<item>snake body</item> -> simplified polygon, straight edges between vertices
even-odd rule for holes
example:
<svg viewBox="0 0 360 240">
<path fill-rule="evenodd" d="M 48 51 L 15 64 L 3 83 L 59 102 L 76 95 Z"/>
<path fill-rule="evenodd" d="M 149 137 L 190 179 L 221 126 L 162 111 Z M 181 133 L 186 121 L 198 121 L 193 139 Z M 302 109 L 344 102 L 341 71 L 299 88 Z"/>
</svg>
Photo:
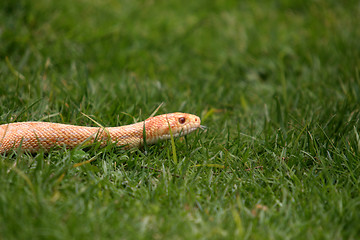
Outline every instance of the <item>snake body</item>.
<svg viewBox="0 0 360 240">
<path fill-rule="evenodd" d="M 200 127 L 200 118 L 194 115 L 185 113 L 170 113 L 148 118 L 143 122 L 117 127 L 90 127 L 56 123 L 46 122 L 23 122 L 11 123 L 0 125 L 0 153 L 7 153 L 13 150 L 19 149 L 30 152 L 36 152 L 41 149 L 45 150 L 49 150 L 57 146 L 61 147 L 72 148 L 82 144 L 87 144 L 96 142 L 100 142 L 102 147 L 109 143 L 114 143 L 118 146 L 123 146 L 126 148 L 133 148 L 141 146 L 145 138 L 147 144 L 152 144 L 160 140 L 170 139 L 172 133 L 173 137 L 182 136 L 194 131 Z"/>
</svg>

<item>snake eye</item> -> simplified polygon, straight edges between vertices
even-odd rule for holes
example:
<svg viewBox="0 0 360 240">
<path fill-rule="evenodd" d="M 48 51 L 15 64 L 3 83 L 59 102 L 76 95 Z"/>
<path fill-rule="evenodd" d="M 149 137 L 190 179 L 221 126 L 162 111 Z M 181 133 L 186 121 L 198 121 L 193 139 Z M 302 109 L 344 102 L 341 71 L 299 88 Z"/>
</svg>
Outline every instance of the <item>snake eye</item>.
<svg viewBox="0 0 360 240">
<path fill-rule="evenodd" d="M 184 124 L 185 122 L 185 118 L 184 117 L 180 117 L 178 120 L 180 124 Z"/>
</svg>

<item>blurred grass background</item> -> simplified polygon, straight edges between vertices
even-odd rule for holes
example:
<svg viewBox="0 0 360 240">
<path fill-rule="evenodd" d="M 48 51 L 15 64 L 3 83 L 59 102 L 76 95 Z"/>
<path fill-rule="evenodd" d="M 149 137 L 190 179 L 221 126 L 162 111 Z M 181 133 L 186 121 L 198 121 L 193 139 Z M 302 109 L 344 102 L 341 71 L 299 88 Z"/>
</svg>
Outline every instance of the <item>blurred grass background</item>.
<svg viewBox="0 0 360 240">
<path fill-rule="evenodd" d="M 145 119 L 162 103 L 159 113 L 181 111 L 198 115 L 209 129 L 176 141 L 178 164 L 174 163 L 169 141 L 151 146 L 149 150 L 126 151 L 114 148 L 61 151 L 32 155 L 14 152 L 0 157 L 0 239 L 79 239 L 83 238 L 172 239 L 357 239 L 360 235 L 359 157 L 360 77 L 360 5 L 358 1 L 291 1 L 287 0 L 271 1 L 150 1 L 107 0 L 51 1 L 3 0 L 0 5 L 0 123 L 36 120 L 88 125 L 95 124 L 81 114 L 85 113 L 106 126 L 124 125 Z M 77 168 L 72 164 L 92 161 Z"/>
</svg>

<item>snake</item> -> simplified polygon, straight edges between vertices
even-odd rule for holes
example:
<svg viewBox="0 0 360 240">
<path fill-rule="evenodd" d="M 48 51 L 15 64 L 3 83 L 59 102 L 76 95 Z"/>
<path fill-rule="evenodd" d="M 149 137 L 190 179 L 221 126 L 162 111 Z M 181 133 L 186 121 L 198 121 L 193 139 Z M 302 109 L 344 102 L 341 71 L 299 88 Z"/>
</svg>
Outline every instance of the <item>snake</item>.
<svg viewBox="0 0 360 240">
<path fill-rule="evenodd" d="M 91 144 L 98 142 L 102 148 L 110 143 L 127 148 L 138 148 L 146 144 L 154 144 L 161 140 L 171 139 L 171 136 L 176 137 L 183 136 L 195 131 L 199 128 L 203 128 L 200 118 L 194 114 L 176 112 L 150 117 L 144 121 L 122 126 L 114 127 L 91 127 L 49 122 L 18 122 L 8 123 L 0 125 L 0 153 L 8 153 L 15 150 L 19 150 L 34 153 L 43 150 L 48 151 L 57 147 L 71 149 L 81 145 Z"/>
</svg>

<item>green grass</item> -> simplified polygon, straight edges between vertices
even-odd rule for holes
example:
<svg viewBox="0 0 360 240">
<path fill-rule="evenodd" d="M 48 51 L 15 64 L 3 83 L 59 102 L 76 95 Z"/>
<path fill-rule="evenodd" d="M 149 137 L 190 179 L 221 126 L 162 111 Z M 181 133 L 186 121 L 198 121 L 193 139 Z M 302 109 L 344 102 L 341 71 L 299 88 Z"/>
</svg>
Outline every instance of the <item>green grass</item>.
<svg viewBox="0 0 360 240">
<path fill-rule="evenodd" d="M 360 235 L 360 106 L 360 6 L 357 1 L 289 1 L 196 1 L 185 3 L 181 1 L 71 0 L 53 1 L 3 0 L 0 5 L 0 123 L 37 120 L 95 126 L 83 113 L 105 126 L 125 125 L 145 119 L 163 102 L 158 114 L 178 111 L 196 114 L 209 129 L 175 140 L 177 162 L 170 141 L 162 142 L 144 149 L 128 151 L 112 147 L 53 151 L 31 155 L 17 152 L 0 157 L 0 239 L 287 239 L 358 239 Z"/>
</svg>

